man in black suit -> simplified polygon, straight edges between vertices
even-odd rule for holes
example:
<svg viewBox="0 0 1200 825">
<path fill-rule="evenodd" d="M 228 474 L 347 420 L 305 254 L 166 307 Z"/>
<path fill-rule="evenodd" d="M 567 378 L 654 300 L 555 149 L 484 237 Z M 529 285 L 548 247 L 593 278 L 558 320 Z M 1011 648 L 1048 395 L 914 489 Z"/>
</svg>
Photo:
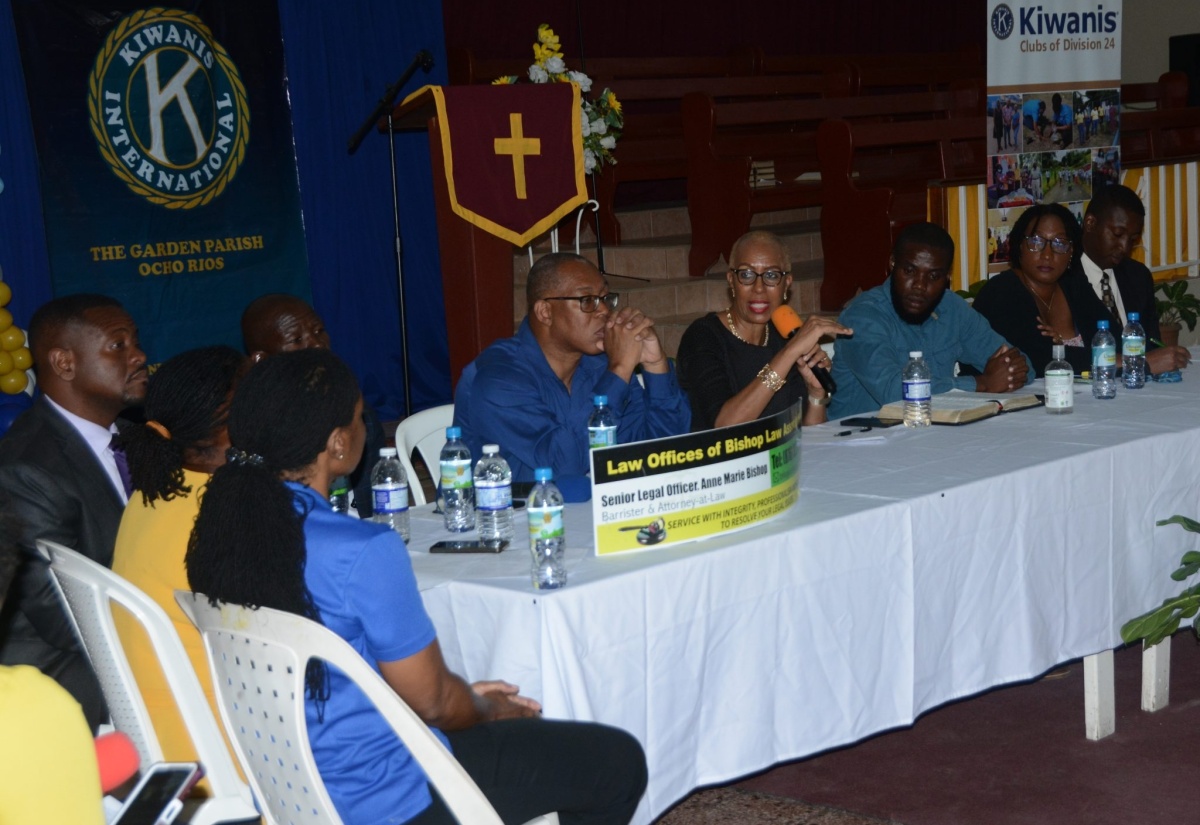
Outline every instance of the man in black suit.
<svg viewBox="0 0 1200 825">
<path fill-rule="evenodd" d="M 1147 368 L 1154 374 L 1182 369 L 1188 365 L 1190 357 L 1186 349 L 1178 346 L 1160 347 L 1152 340 L 1161 338 L 1152 274 L 1146 266 L 1130 257 L 1132 250 L 1140 244 L 1146 209 L 1134 191 L 1122 185 L 1113 184 L 1096 188 L 1085 214 L 1083 224 L 1083 253 L 1080 258 L 1080 266 L 1096 295 L 1104 304 L 1110 317 L 1110 327 L 1118 340 L 1130 312 L 1137 312 L 1147 336 Z M 1082 330 L 1086 341 L 1095 330 Z"/>
<path fill-rule="evenodd" d="M 106 296 L 81 294 L 57 298 L 36 310 L 29 326 L 30 342 L 41 395 L 0 440 L 0 484 L 24 527 L 20 540 L 24 558 L 0 619 L 0 664 L 30 664 L 59 681 L 80 703 L 93 729 L 108 717 L 99 686 L 85 656 L 80 651 L 49 576 L 48 567 L 35 550 L 35 539 L 44 538 L 67 546 L 107 566 L 111 565 L 116 534 L 129 491 L 123 453 L 111 443 L 119 413 L 144 399 L 147 383 L 144 353 L 139 349 L 136 325 L 118 302 Z"/>
</svg>

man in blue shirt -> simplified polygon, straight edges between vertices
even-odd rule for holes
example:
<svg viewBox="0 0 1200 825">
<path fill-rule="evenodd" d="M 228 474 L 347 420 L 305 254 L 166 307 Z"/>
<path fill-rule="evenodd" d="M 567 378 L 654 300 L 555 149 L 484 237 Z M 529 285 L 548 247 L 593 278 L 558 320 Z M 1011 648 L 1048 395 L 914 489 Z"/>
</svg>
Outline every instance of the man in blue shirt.
<svg viewBox="0 0 1200 825">
<path fill-rule="evenodd" d="M 1074 118 L 1072 107 L 1063 102 L 1062 96 L 1058 93 L 1052 95 L 1051 103 L 1054 115 L 1054 131 L 1060 136 L 1059 148 L 1064 149 L 1072 145 L 1072 133 Z"/>
<path fill-rule="evenodd" d="M 512 469 L 514 481 L 532 481 L 535 467 L 552 467 L 556 482 L 569 502 L 589 499 L 590 454 L 586 429 L 596 395 L 605 395 L 616 416 L 619 444 L 689 432 L 691 410 L 656 334 L 653 320 L 631 307 L 618 308 L 618 295 L 610 292 L 604 276 L 586 259 L 575 254 L 555 253 L 542 257 L 529 272 L 526 290 L 527 314 L 516 336 L 493 343 L 465 369 L 456 388 L 454 421 L 475 456 L 485 443 L 497 443 Z M 632 376 L 639 364 L 642 368 L 641 383 Z"/>
<path fill-rule="evenodd" d="M 855 330 L 854 336 L 837 338 L 832 373 L 838 387 L 830 406 L 830 419 L 877 411 L 882 405 L 902 399 L 901 375 L 911 351 L 921 351 L 931 371 L 933 394 L 955 389 L 993 393 L 1011 392 L 1024 386 L 1036 373 L 1027 357 L 1005 342 L 961 297 L 948 289 L 955 244 L 946 231 L 931 222 L 908 225 L 897 237 L 889 264 L 890 274 L 883 284 L 857 296 L 842 313 L 838 322 Z M 953 375 L 956 361 L 968 364 L 980 371 L 979 376 Z"/>
</svg>

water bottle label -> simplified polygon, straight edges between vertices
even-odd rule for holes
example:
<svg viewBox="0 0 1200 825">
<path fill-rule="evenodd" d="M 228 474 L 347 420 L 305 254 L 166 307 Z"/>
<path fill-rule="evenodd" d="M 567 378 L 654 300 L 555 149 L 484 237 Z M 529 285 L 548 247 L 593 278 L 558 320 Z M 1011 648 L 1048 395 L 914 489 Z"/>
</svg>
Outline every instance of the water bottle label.
<svg viewBox="0 0 1200 825">
<path fill-rule="evenodd" d="M 1092 359 L 1093 367 L 1115 367 L 1116 363 L 1115 350 L 1115 342 L 1113 345 L 1095 346 L 1092 349 L 1093 354 Z"/>
<path fill-rule="evenodd" d="M 441 484 L 442 489 L 463 489 L 472 487 L 473 476 L 470 458 L 464 459 L 444 460 L 440 462 Z"/>
<path fill-rule="evenodd" d="M 906 380 L 902 382 L 903 384 L 903 400 L 920 402 L 925 401 L 929 401 L 931 397 L 931 382 L 928 380 Z"/>
<path fill-rule="evenodd" d="M 404 512 L 409 508 L 408 488 L 407 484 L 392 483 L 388 484 L 373 485 L 374 512 L 378 514 L 387 514 Z"/>
<path fill-rule="evenodd" d="M 1138 336 L 1132 336 L 1123 338 L 1123 356 L 1141 356 L 1145 354 L 1145 338 Z"/>
<path fill-rule="evenodd" d="M 1050 370 L 1045 372 L 1045 404 L 1048 409 L 1065 409 L 1073 406 L 1073 372 L 1066 370 Z"/>
<path fill-rule="evenodd" d="M 512 504 L 511 484 L 502 484 L 478 482 L 476 486 L 476 509 L 493 511 L 511 508 Z"/>
<path fill-rule="evenodd" d="M 537 540 L 557 538 L 561 538 L 565 535 L 563 521 L 563 507 L 559 505 L 528 510 L 530 540 Z"/>
<path fill-rule="evenodd" d="M 588 426 L 589 444 L 589 448 L 593 449 L 613 446 L 617 443 L 616 438 L 616 426 L 600 426 L 598 427 Z"/>
</svg>

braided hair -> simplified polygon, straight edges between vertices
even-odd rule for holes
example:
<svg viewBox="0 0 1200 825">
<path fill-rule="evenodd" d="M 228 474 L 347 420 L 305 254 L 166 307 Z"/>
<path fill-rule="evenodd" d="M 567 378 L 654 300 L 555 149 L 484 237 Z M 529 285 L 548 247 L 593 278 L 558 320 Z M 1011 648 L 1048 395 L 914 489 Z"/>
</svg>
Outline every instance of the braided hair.
<svg viewBox="0 0 1200 825">
<path fill-rule="evenodd" d="M 298 511 L 293 493 L 283 482 L 282 475 L 300 473 L 311 466 L 325 449 L 332 430 L 351 425 L 360 391 L 351 370 L 328 350 L 312 349 L 277 354 L 255 365 L 235 389 L 229 415 L 230 461 L 216 470 L 208 484 L 189 543 L 185 561 L 190 587 L 211 600 L 283 610 L 320 622 L 321 617 L 305 582 L 306 547 L 303 526 L 307 513 Z M 322 663 L 312 660 L 306 671 L 306 695 L 319 702 L 328 697 L 327 671 Z"/>
<path fill-rule="evenodd" d="M 124 428 L 120 439 L 128 459 L 133 486 L 141 491 L 143 502 L 149 506 L 159 499 L 166 501 L 191 493 L 191 488 L 184 484 L 185 453 L 205 453 L 214 449 L 216 436 L 227 423 L 229 395 L 245 363 L 244 355 L 229 346 L 210 346 L 181 353 L 167 360 L 151 376 L 144 404 L 144 414 L 148 423 Z"/>
</svg>

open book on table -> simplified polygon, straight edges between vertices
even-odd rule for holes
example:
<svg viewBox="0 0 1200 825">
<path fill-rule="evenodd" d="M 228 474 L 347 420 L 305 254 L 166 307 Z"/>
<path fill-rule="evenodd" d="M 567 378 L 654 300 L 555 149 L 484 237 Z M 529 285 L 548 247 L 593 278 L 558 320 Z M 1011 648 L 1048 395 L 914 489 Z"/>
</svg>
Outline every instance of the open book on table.
<svg viewBox="0 0 1200 825">
<path fill-rule="evenodd" d="M 934 424 L 964 424 L 1012 411 L 1041 406 L 1044 400 L 1033 394 L 994 394 L 970 392 L 956 389 L 948 392 L 933 395 L 931 401 L 931 419 Z M 877 415 L 882 419 L 903 419 L 904 410 L 903 400 L 884 405 Z"/>
</svg>

